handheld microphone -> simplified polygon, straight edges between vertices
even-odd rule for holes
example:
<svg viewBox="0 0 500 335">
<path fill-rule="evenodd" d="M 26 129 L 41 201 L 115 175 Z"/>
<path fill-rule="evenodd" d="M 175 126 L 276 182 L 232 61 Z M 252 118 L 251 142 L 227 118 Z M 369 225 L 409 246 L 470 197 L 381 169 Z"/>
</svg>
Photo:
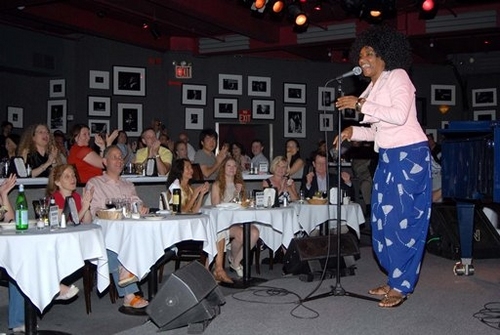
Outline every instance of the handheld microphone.
<svg viewBox="0 0 500 335">
<path fill-rule="evenodd" d="M 352 75 L 359 76 L 362 72 L 362 71 L 361 67 L 357 66 L 352 69 L 352 70 L 341 75 L 335 78 L 334 80 L 340 80 L 347 77 L 354 76 Z"/>
</svg>

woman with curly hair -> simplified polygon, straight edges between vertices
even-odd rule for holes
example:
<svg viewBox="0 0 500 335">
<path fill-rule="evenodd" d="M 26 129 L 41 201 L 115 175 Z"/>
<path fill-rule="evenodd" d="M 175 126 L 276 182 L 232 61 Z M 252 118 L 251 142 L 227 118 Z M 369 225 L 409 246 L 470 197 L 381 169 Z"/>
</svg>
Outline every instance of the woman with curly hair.
<svg viewBox="0 0 500 335">
<path fill-rule="evenodd" d="M 360 34 L 351 48 L 351 56 L 356 57 L 365 77 L 370 78 L 370 83 L 360 97 L 352 96 L 340 97 L 335 106 L 340 109 L 353 109 L 364 115 L 362 122 L 370 127 L 351 126 L 345 129 L 334 139 L 334 145 L 338 145 L 343 141 L 374 141 L 374 149 L 379 152 L 378 164 L 374 177 L 371 204 L 372 245 L 379 262 L 388 275 L 388 282 L 369 291 L 373 295 L 381 296 L 380 307 L 395 307 L 401 304 L 414 290 L 419 277 L 421 263 L 424 250 L 431 209 L 431 179 L 430 152 L 426 136 L 418 122 L 415 99 L 415 89 L 406 71 L 411 63 L 410 45 L 406 37 L 401 33 L 387 26 L 381 25 L 372 27 Z"/>
<path fill-rule="evenodd" d="M 33 178 L 38 177 L 49 177 L 52 166 L 61 164 L 59 152 L 55 144 L 53 136 L 50 132 L 47 125 L 43 124 L 36 124 L 34 125 L 30 125 L 22 134 L 18 148 L 18 155 L 23 157 L 26 164 L 29 164 L 32 170 L 31 175 Z"/>
<path fill-rule="evenodd" d="M 231 249 L 228 253 L 228 259 L 230 268 L 236 272 L 239 277 L 243 277 L 243 266 L 240 264 L 243 257 L 243 229 L 241 225 L 232 225 L 229 229 L 219 233 L 217 237 L 217 255 L 215 261 L 214 277 L 218 281 L 228 283 L 232 283 L 232 281 L 224 270 L 224 253 L 227 242 L 231 241 Z M 211 204 L 215 205 L 226 202 L 231 202 L 235 197 L 242 199 L 245 194 L 245 186 L 240 167 L 233 157 L 228 157 L 222 163 L 211 189 Z M 259 237 L 259 231 L 253 224 L 251 227 L 251 244 L 250 248 L 254 247 Z"/>
</svg>

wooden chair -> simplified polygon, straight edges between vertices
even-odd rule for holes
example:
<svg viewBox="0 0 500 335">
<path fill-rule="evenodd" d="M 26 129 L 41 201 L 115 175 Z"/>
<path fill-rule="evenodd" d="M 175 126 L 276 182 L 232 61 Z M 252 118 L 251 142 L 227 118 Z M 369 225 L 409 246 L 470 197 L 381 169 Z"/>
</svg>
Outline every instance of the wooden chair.
<svg viewBox="0 0 500 335">
<path fill-rule="evenodd" d="M 274 254 L 273 250 L 266 246 L 263 240 L 259 238 L 256 244 L 252 250 L 250 255 L 251 259 L 250 260 L 250 265 L 251 263 L 252 265 L 254 256 L 255 256 L 255 261 L 256 273 L 260 275 L 261 274 L 260 267 L 260 254 L 261 250 L 265 250 L 267 248 L 269 251 L 269 269 L 273 271 L 274 261 Z"/>
<path fill-rule="evenodd" d="M 89 261 L 85 261 L 82 277 L 83 277 L 84 295 L 87 315 L 91 313 L 91 294 L 95 285 L 96 271 L 96 266 Z M 114 304 L 118 298 L 118 293 L 112 276 L 110 273 L 110 285 L 108 289 L 111 302 Z"/>
</svg>

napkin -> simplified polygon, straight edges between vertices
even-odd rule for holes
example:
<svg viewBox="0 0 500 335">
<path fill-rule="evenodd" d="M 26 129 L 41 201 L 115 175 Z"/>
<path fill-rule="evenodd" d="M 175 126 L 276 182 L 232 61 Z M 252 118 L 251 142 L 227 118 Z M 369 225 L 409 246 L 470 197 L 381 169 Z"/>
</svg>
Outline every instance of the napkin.
<svg viewBox="0 0 500 335">
<path fill-rule="evenodd" d="M 222 203 L 215 206 L 219 209 L 226 210 L 231 210 L 238 209 L 242 208 L 240 204 L 236 203 Z"/>
</svg>

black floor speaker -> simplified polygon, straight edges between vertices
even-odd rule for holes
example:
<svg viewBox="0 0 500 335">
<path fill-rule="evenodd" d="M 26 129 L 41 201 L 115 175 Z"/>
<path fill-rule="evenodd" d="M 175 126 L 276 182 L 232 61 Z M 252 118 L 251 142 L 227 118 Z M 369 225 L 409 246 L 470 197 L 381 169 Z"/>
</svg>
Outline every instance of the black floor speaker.
<svg viewBox="0 0 500 335">
<path fill-rule="evenodd" d="M 426 250 L 430 253 L 446 258 L 455 260 L 459 260 L 461 255 L 459 230 L 456 203 L 443 203 L 441 204 L 433 204 L 427 240 Z M 500 258 L 500 237 L 496 230 L 483 211 L 483 205 L 477 204 L 474 209 L 474 221 L 473 236 L 470 237 L 473 239 L 473 249 L 472 254 L 473 258 L 481 259 L 486 258 Z M 500 208 L 495 206 L 500 215 Z"/>
<path fill-rule="evenodd" d="M 146 310 L 152 321 L 159 327 L 161 331 L 187 326 L 196 330 L 189 333 L 198 333 L 202 332 L 207 324 L 220 313 L 220 305 L 225 304 L 225 299 L 219 287 L 210 273 L 205 267 L 198 262 L 194 261 L 176 271 L 170 275 L 156 295 L 149 304 Z"/>
<path fill-rule="evenodd" d="M 331 235 L 300 238 L 295 238 L 291 241 L 284 257 L 283 266 L 283 272 L 286 274 L 304 274 L 318 272 L 323 270 L 325 263 L 328 269 L 336 269 L 337 255 L 337 235 L 331 233 Z M 353 269 L 355 260 L 359 259 L 360 253 L 357 238 L 350 232 L 341 235 L 340 244 L 341 269 Z M 328 264 L 326 264 L 326 260 L 329 254 Z M 346 274 L 354 274 L 352 273 L 343 273 Z"/>
</svg>

